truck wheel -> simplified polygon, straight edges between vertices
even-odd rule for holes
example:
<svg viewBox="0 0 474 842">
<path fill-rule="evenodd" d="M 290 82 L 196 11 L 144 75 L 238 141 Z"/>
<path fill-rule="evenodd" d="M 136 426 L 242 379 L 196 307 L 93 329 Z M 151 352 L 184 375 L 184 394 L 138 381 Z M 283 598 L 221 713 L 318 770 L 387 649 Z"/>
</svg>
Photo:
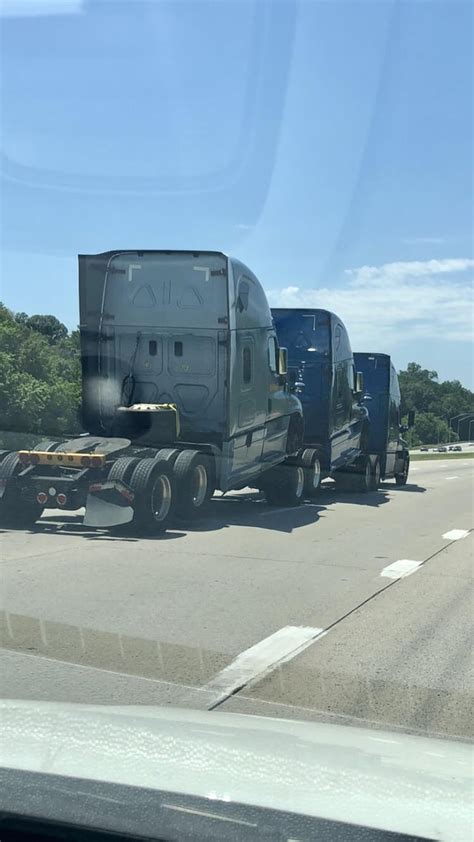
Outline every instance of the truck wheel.
<svg viewBox="0 0 474 842">
<path fill-rule="evenodd" d="M 372 490 L 373 479 L 371 462 L 368 456 L 364 456 L 360 461 L 360 465 L 357 473 L 353 475 L 355 482 L 355 490 L 365 494 Z"/>
<path fill-rule="evenodd" d="M 403 470 L 400 474 L 395 474 L 395 481 L 398 486 L 403 486 L 407 484 L 409 469 L 409 462 L 410 464 L 409 456 L 406 456 L 404 462 Z"/>
<path fill-rule="evenodd" d="M 3 526 L 24 529 L 31 528 L 40 517 L 44 510 L 44 507 L 34 501 L 23 500 L 15 487 L 7 487 L 0 501 L 0 524 Z M 0 479 L 7 480 L 14 476 L 22 466 L 16 452 L 11 452 L 4 458 L 0 464 Z"/>
<path fill-rule="evenodd" d="M 375 462 L 373 463 L 371 475 L 371 491 L 376 491 L 379 489 L 381 478 L 381 467 L 379 457 L 375 457 Z"/>
<path fill-rule="evenodd" d="M 108 480 L 114 480 L 123 482 L 129 484 L 133 472 L 135 468 L 141 460 L 139 457 L 119 457 L 113 464 L 108 475 Z"/>
<path fill-rule="evenodd" d="M 176 458 L 180 452 L 178 448 L 163 448 L 158 451 L 155 458 L 164 460 L 170 462 L 170 464 L 173 464 Z"/>
<path fill-rule="evenodd" d="M 311 498 L 316 497 L 321 487 L 321 468 L 317 450 L 312 448 L 308 448 L 303 451 L 300 461 L 304 469 L 304 497 Z"/>
<path fill-rule="evenodd" d="M 185 450 L 179 454 L 174 464 L 174 473 L 177 483 L 177 509 L 180 517 L 186 517 L 195 515 L 204 511 L 214 491 L 213 484 L 212 468 L 210 460 L 207 455 L 194 450 Z"/>
<path fill-rule="evenodd" d="M 129 484 L 135 496 L 133 505 L 135 513 L 133 523 L 140 529 L 146 532 L 155 533 L 164 531 L 168 526 L 173 515 L 175 497 L 172 467 L 164 460 L 147 458 L 140 459 L 133 471 Z"/>
<path fill-rule="evenodd" d="M 300 465 L 285 463 L 274 468 L 269 471 L 264 483 L 261 487 L 265 494 L 268 503 L 273 506 L 297 506 L 301 504 L 304 498 L 304 489 L 305 477 L 304 468 Z"/>
</svg>

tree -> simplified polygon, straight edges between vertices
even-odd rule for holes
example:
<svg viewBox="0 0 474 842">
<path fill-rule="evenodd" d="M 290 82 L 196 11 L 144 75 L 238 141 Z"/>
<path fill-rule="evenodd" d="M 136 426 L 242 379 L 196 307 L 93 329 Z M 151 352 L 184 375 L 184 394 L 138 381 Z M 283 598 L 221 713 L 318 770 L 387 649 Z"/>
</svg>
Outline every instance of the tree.
<svg viewBox="0 0 474 842">
<path fill-rule="evenodd" d="M 57 436 L 79 432 L 78 412 L 80 403 L 80 360 L 78 330 L 68 335 L 67 328 L 54 317 L 34 317 L 18 318 L 0 303 L 0 404 L 2 408 L 2 429 L 15 431 Z M 38 325 L 46 330 L 37 330 Z"/>
<path fill-rule="evenodd" d="M 471 413 L 474 419 L 474 394 L 457 380 L 438 382 L 438 376 L 436 371 L 424 369 L 417 363 L 410 362 L 405 371 L 398 372 L 402 398 L 402 415 L 406 415 L 409 409 L 416 410 L 416 423 L 413 432 L 413 443 L 435 443 L 439 440 L 445 441 L 449 440 L 456 441 L 458 437 L 455 431 L 457 425 L 453 419 L 463 413 Z M 447 426 L 451 419 L 451 432 Z"/>
<path fill-rule="evenodd" d="M 52 344 L 56 344 L 67 337 L 68 333 L 66 326 L 62 323 L 53 315 L 33 315 L 26 320 L 26 326 L 39 333 L 47 337 Z M 21 314 L 22 318 L 25 314 Z"/>
</svg>

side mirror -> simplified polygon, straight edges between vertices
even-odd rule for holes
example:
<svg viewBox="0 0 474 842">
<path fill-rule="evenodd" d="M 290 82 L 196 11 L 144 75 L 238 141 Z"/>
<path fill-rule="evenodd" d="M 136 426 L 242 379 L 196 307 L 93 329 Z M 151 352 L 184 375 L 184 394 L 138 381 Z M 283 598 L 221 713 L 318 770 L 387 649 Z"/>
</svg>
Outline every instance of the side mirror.
<svg viewBox="0 0 474 842">
<path fill-rule="evenodd" d="M 400 432 L 403 434 L 409 431 L 409 426 L 407 425 L 400 425 Z"/>
<path fill-rule="evenodd" d="M 287 375 L 288 367 L 288 353 L 287 348 L 279 348 L 278 361 L 278 373 L 281 375 Z"/>
<path fill-rule="evenodd" d="M 415 411 L 411 409 L 408 413 L 408 422 L 407 427 L 410 428 L 414 426 L 415 420 Z"/>
<path fill-rule="evenodd" d="M 356 372 L 356 376 L 355 391 L 356 396 L 360 397 L 363 395 L 364 389 L 364 377 L 362 372 Z"/>
</svg>

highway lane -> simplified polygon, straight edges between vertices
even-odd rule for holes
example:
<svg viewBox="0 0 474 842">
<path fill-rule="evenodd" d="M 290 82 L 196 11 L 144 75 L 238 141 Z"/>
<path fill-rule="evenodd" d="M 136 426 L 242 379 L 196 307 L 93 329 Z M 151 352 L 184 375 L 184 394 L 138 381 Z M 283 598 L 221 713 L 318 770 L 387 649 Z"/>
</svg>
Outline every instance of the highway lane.
<svg viewBox="0 0 474 842">
<path fill-rule="evenodd" d="M 317 501 L 294 510 L 269 508 L 256 494 L 243 492 L 213 499 L 210 517 L 199 523 L 178 527 L 162 539 L 137 539 L 84 529 L 77 518 L 53 513 L 43 517 L 33 532 L 2 533 L 2 693 L 7 696 L 110 703 L 175 704 L 289 716 L 359 720 L 463 736 L 469 733 L 467 670 L 470 650 L 466 635 L 471 623 L 472 587 L 468 564 L 472 559 L 471 538 L 442 538 L 472 529 L 472 460 L 414 462 L 406 489 L 387 481 L 377 493 L 366 495 L 338 494 L 329 481 Z M 414 573 L 400 580 L 395 562 L 415 562 Z M 440 714 L 439 698 L 449 698 L 449 715 Z"/>
</svg>

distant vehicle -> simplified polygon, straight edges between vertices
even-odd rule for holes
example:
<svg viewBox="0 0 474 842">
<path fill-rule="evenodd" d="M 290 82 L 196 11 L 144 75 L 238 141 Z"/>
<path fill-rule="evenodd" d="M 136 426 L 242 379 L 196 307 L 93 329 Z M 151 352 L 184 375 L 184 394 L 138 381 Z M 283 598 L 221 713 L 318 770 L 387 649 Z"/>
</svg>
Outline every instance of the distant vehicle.
<svg viewBox="0 0 474 842">
<path fill-rule="evenodd" d="M 429 450 L 430 449 L 426 446 L 422 446 L 421 448 L 420 446 L 420 452 L 428 452 Z"/>
<path fill-rule="evenodd" d="M 439 446 L 437 449 L 438 452 L 447 452 L 448 448 L 445 446 Z"/>
<path fill-rule="evenodd" d="M 462 452 L 462 446 L 460 445 L 453 445 L 449 447 L 449 451 Z"/>
</svg>

